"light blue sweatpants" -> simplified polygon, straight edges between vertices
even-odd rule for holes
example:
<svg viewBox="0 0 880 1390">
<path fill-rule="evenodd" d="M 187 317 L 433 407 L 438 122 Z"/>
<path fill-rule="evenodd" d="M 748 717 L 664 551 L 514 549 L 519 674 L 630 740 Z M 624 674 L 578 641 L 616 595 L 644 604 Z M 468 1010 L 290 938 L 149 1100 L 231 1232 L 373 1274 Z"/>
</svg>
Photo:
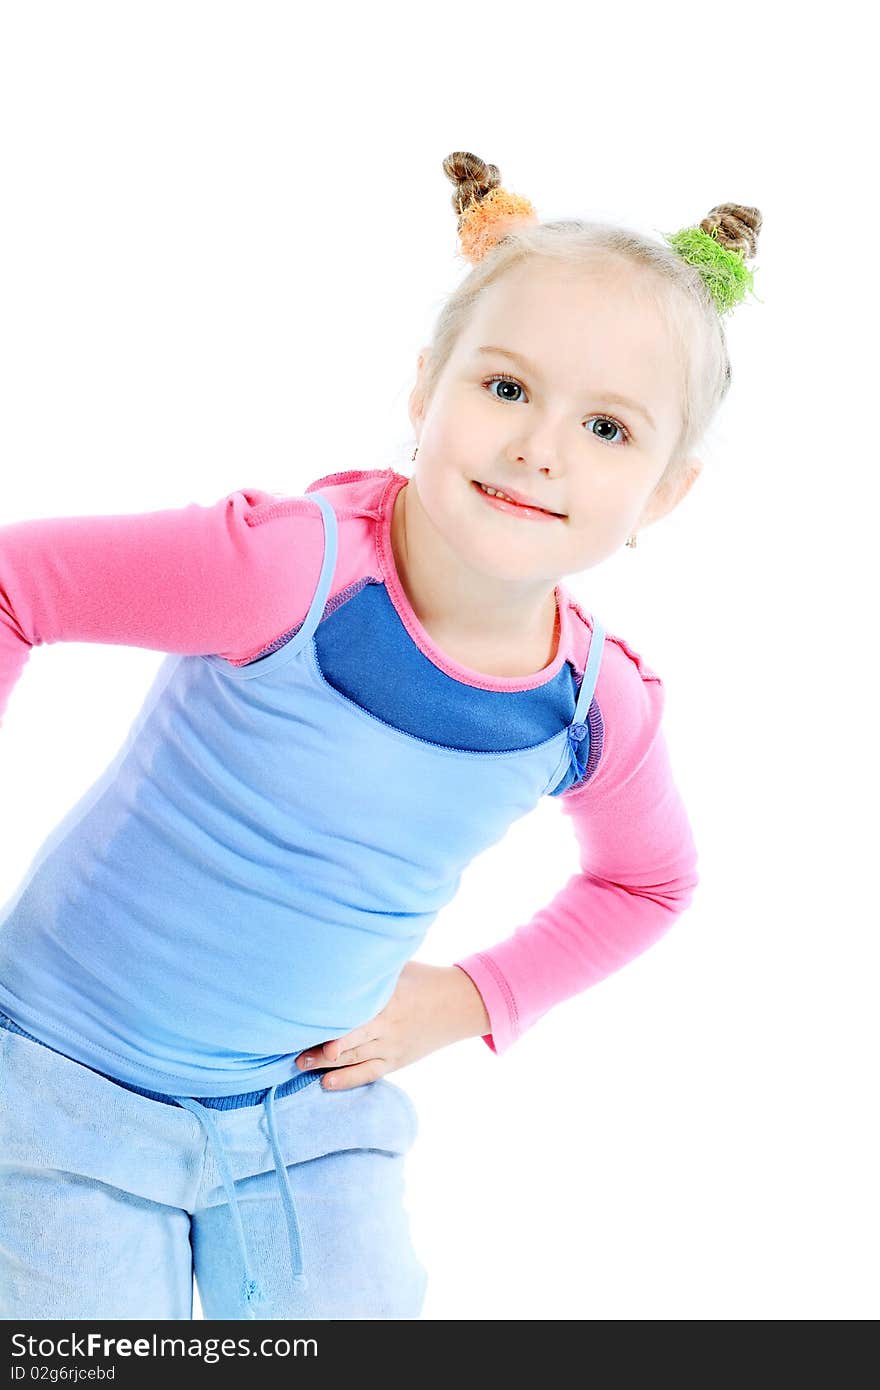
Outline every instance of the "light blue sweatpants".
<svg viewBox="0 0 880 1390">
<path fill-rule="evenodd" d="M 192 1319 L 194 1276 L 206 1319 L 411 1319 L 420 1317 L 428 1277 L 412 1246 L 405 1202 L 404 1156 L 415 1140 L 418 1124 L 414 1105 L 404 1090 L 384 1079 L 333 1093 L 318 1083 L 323 1071 L 302 1074 L 245 1105 L 224 1097 L 225 1109 L 193 1100 L 162 1101 L 130 1089 L 41 1044 L 0 1013 L 0 1316 L 4 1319 Z"/>
</svg>

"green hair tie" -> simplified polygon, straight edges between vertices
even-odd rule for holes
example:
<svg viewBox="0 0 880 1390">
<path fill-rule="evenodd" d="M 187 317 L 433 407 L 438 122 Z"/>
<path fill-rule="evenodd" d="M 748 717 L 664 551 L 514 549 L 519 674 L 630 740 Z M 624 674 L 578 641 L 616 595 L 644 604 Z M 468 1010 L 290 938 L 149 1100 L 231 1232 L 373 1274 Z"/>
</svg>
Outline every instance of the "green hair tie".
<svg viewBox="0 0 880 1390">
<path fill-rule="evenodd" d="M 699 226 L 689 227 L 672 234 L 662 233 L 665 241 L 685 260 L 699 270 L 720 315 L 728 312 L 745 298 L 747 292 L 753 292 L 754 276 L 745 264 L 746 254 L 754 255 L 757 233 L 761 224 L 761 216 L 757 209 L 728 204 L 717 207 Z"/>
</svg>

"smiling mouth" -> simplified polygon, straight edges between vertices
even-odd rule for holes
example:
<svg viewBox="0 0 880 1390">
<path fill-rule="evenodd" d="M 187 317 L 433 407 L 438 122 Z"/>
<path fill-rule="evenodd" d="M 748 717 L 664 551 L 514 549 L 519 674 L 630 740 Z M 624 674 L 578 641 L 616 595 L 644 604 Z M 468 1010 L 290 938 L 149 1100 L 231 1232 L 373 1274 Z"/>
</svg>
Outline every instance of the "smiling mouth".
<svg viewBox="0 0 880 1390">
<path fill-rule="evenodd" d="M 546 515 L 560 519 L 565 519 L 566 514 L 562 514 L 534 504 L 518 502 L 506 494 L 495 489 L 491 492 L 486 491 L 486 485 L 477 480 L 473 480 L 473 485 L 487 497 L 497 496 L 499 500 L 505 502 L 509 505 L 535 511 L 539 511 Z"/>
</svg>

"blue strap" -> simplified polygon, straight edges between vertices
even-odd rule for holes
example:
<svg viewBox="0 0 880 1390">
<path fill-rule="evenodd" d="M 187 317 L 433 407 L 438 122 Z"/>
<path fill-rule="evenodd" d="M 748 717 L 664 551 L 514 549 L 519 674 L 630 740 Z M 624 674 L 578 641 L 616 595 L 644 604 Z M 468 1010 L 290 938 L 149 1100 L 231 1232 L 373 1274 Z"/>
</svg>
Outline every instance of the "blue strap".
<svg viewBox="0 0 880 1390">
<path fill-rule="evenodd" d="M 335 571 L 338 548 L 338 531 L 335 511 L 328 499 L 319 492 L 314 492 L 313 496 L 321 511 L 324 525 L 324 552 L 323 561 L 314 596 L 308 612 L 291 645 L 295 644 L 296 650 L 300 650 L 307 645 L 317 628 L 322 617 Z"/>
<path fill-rule="evenodd" d="M 604 646 L 605 628 L 594 616 L 588 657 L 578 695 L 572 721 L 568 727 L 568 743 L 571 760 L 575 770 L 577 780 L 584 776 L 589 753 L 589 726 L 587 722 L 588 714 L 594 693 Z"/>
</svg>

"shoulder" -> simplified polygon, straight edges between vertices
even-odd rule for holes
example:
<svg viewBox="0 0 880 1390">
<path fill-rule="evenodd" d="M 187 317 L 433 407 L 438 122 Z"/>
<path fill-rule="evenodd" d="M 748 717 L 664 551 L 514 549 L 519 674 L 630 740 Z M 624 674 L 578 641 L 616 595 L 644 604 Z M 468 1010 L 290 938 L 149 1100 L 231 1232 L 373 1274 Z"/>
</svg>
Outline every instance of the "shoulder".
<svg viewBox="0 0 880 1390">
<path fill-rule="evenodd" d="M 595 694 L 597 701 L 604 700 L 609 709 L 657 696 L 658 690 L 663 688 L 663 680 L 651 663 L 627 640 L 606 628 L 604 646 L 600 662 Z M 580 677 L 583 673 L 593 638 L 594 620 L 566 589 L 562 590 L 569 614 L 570 658 Z M 646 695 L 645 687 L 658 687 Z"/>
<path fill-rule="evenodd" d="M 330 503 L 338 521 L 350 517 L 379 517 L 390 485 L 397 476 L 392 469 L 378 470 L 354 470 L 326 475 L 309 483 L 302 493 L 293 495 L 272 493 L 259 489 L 242 489 L 225 499 L 242 510 L 244 520 L 250 526 L 258 526 L 283 517 L 300 516 L 320 521 L 321 511 L 311 494 L 320 491 Z"/>
<path fill-rule="evenodd" d="M 212 652 L 235 664 L 247 664 L 263 653 L 266 645 L 291 632 L 309 612 L 324 561 L 328 537 L 325 514 L 313 494 L 319 491 L 331 506 L 335 525 L 335 554 L 328 603 L 338 600 L 338 594 L 379 574 L 375 540 L 386 493 L 396 475 L 390 469 L 353 471 L 327 475 L 310 483 L 301 494 L 285 495 L 247 486 L 227 495 L 210 511 L 212 532 L 205 539 L 204 573 L 213 575 L 212 591 L 222 579 L 234 594 L 222 605 L 225 616 L 222 632 L 215 636 Z"/>
<path fill-rule="evenodd" d="M 275 554 L 281 545 L 290 556 L 292 546 L 297 559 L 308 560 L 307 568 L 320 567 L 326 539 L 324 515 L 313 494 L 319 491 L 332 508 L 336 534 L 336 560 L 331 595 L 359 579 L 380 573 L 377 551 L 377 536 L 393 484 L 399 476 L 391 469 L 377 470 L 353 470 L 326 475 L 309 483 L 302 493 L 295 495 L 273 494 L 254 490 L 240 491 L 227 500 L 241 511 L 241 518 L 249 528 L 260 528 L 264 534 L 275 536 L 264 548 Z"/>
<path fill-rule="evenodd" d="M 352 470 L 326 475 L 310 483 L 305 490 L 306 494 L 320 490 L 331 503 L 339 516 L 352 515 L 368 515 L 377 519 L 382 515 L 390 492 L 395 482 L 400 476 L 392 468 L 378 470 Z"/>
</svg>

